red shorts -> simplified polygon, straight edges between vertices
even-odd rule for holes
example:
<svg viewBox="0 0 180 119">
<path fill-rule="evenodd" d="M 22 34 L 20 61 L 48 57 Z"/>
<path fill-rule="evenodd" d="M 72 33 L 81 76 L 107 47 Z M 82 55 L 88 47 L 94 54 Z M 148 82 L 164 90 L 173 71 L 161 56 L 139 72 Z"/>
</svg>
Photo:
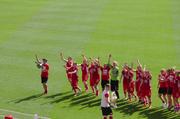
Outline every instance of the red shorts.
<svg viewBox="0 0 180 119">
<path fill-rule="evenodd" d="M 96 79 L 95 81 L 95 85 L 98 85 L 100 81 L 100 79 Z"/>
<path fill-rule="evenodd" d="M 173 95 L 172 93 L 173 97 L 174 98 L 180 98 L 180 91 L 178 89 L 174 88 L 173 91 Z"/>
<path fill-rule="evenodd" d="M 82 74 L 82 81 L 87 81 L 88 79 L 88 74 Z"/>
<path fill-rule="evenodd" d="M 128 91 L 128 86 L 129 88 L 128 83 L 129 82 L 123 81 L 123 82 L 123 89 L 124 93 L 126 91 Z"/>
<path fill-rule="evenodd" d="M 72 75 L 67 73 L 67 77 L 69 81 L 70 80 L 72 79 Z"/>
<path fill-rule="evenodd" d="M 139 92 L 140 88 L 140 81 L 136 81 L 135 84 L 135 85 L 137 96 L 140 96 L 140 90 Z"/>
<path fill-rule="evenodd" d="M 78 86 L 78 80 L 76 79 L 72 79 L 72 83 L 71 81 L 72 85 L 72 86 L 75 90 Z"/>
<path fill-rule="evenodd" d="M 143 89 L 142 87 L 141 94 L 142 97 L 148 96 L 146 97 L 151 97 L 151 89 L 149 88 L 144 89 L 146 88 Z"/>
<path fill-rule="evenodd" d="M 95 81 L 92 79 L 90 79 L 90 86 L 94 86 L 95 85 Z"/>
<path fill-rule="evenodd" d="M 134 94 L 134 81 L 133 81 L 129 84 L 128 91 L 128 92 L 132 94 L 133 92 Z"/>
<path fill-rule="evenodd" d="M 99 84 L 100 80 L 96 79 L 97 80 L 93 79 L 90 79 L 90 86 L 94 86 Z"/>
</svg>

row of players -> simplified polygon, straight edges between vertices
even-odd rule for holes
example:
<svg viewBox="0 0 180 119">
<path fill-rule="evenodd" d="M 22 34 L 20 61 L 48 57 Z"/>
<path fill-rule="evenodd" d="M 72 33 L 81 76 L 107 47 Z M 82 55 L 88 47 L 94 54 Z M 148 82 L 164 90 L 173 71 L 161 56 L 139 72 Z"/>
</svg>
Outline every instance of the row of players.
<svg viewBox="0 0 180 119">
<path fill-rule="evenodd" d="M 116 61 L 113 61 L 112 65 L 110 64 L 111 60 L 111 55 L 109 55 L 107 64 L 101 65 L 100 62 L 99 58 L 95 59 L 92 59 L 88 62 L 87 58 L 83 55 L 82 54 L 83 59 L 82 64 L 78 64 L 74 63 L 73 62 L 72 58 L 70 56 L 67 60 L 63 58 L 63 54 L 61 52 L 61 59 L 66 62 L 66 63 L 65 67 L 67 72 L 67 76 L 75 92 L 76 95 L 77 93 L 76 89 L 81 90 L 78 85 L 78 66 L 82 67 L 81 68 L 82 74 L 82 80 L 84 84 L 86 91 L 88 90 L 87 79 L 88 81 L 88 73 L 90 76 L 90 85 L 94 94 L 94 91 L 96 91 L 96 95 L 98 95 L 98 84 L 100 81 L 100 70 L 101 72 L 101 85 L 104 90 L 104 86 L 109 83 L 111 84 L 111 91 L 115 91 L 118 99 L 119 97 L 118 89 L 120 81 L 123 80 L 123 88 L 124 94 L 126 99 L 129 99 L 130 102 L 133 96 L 136 99 L 138 96 L 139 101 L 144 103 L 144 105 L 149 105 L 147 106 L 151 107 L 151 82 L 152 76 L 149 70 L 142 66 L 138 59 L 138 64 L 137 69 L 133 69 L 133 65 L 132 63 L 131 67 L 126 64 L 125 63 L 123 67 L 122 65 L 122 70 L 120 80 L 119 82 L 119 70 L 118 65 Z M 164 107 L 172 108 L 172 97 L 173 99 L 174 104 L 175 108 L 175 111 L 177 111 L 179 105 L 178 100 L 180 96 L 180 72 L 174 70 L 176 69 L 172 68 L 167 70 L 163 69 L 161 71 L 158 78 L 158 90 L 159 96 L 162 102 Z M 135 81 L 133 80 L 134 76 L 134 72 L 136 75 L 136 79 Z M 134 93 L 134 88 L 136 91 L 136 96 Z M 89 64 L 90 61 L 90 67 Z"/>
<path fill-rule="evenodd" d="M 81 67 L 82 75 L 82 81 L 84 85 L 86 91 L 88 90 L 88 86 L 87 82 L 90 75 L 90 86 L 92 90 L 92 92 L 96 94 L 97 97 L 99 93 L 98 85 L 101 78 L 101 83 L 102 89 L 103 91 L 106 84 L 110 84 L 111 90 L 113 92 L 116 94 L 117 98 L 119 98 L 119 94 L 118 90 L 119 88 L 119 84 L 123 79 L 123 88 L 124 94 L 126 99 L 129 99 L 130 102 L 133 97 L 134 97 L 136 101 L 138 96 L 139 102 L 143 102 L 145 106 L 151 107 L 151 82 L 152 76 L 150 72 L 138 62 L 138 64 L 137 69 L 133 69 L 133 65 L 129 66 L 125 63 L 122 67 L 122 71 L 123 72 L 119 73 L 118 63 L 114 60 L 111 66 L 111 60 L 112 56 L 110 54 L 108 58 L 108 63 L 102 66 L 100 62 L 100 58 L 95 59 L 91 59 L 90 57 L 89 61 L 84 55 L 82 55 L 83 59 L 82 64 L 80 64 L 74 63 L 73 59 L 69 56 L 66 60 L 61 52 L 60 56 L 62 60 L 67 64 L 63 67 L 65 67 L 68 80 L 74 91 L 75 95 L 76 96 L 80 91 L 81 93 L 81 89 L 78 85 L 78 67 Z M 161 71 L 158 78 L 158 86 L 159 92 L 158 90 L 159 95 L 164 107 L 172 108 L 172 97 L 174 103 L 175 111 L 178 111 L 179 107 L 179 103 L 178 100 L 180 96 L 180 72 L 178 71 L 174 71 L 176 70 L 172 68 L 167 70 L 163 69 Z M 36 63 L 38 67 L 42 69 L 41 76 L 43 86 L 45 91 L 45 95 L 47 92 L 47 88 L 48 74 L 49 66 L 46 59 L 42 59 L 42 61 L 39 60 L 36 55 L 37 62 Z M 136 74 L 136 78 L 135 82 L 133 79 L 135 73 Z M 134 93 L 136 90 L 136 96 Z"/>
</svg>

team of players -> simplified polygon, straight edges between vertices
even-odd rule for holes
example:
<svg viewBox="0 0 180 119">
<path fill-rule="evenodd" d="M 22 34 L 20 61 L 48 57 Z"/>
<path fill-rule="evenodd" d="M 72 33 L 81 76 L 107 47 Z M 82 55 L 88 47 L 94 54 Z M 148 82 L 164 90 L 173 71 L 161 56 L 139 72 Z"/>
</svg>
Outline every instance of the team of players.
<svg viewBox="0 0 180 119">
<path fill-rule="evenodd" d="M 102 66 L 100 62 L 100 58 L 95 59 L 91 59 L 90 57 L 89 61 L 83 54 L 82 57 L 83 57 L 82 64 L 76 64 L 70 56 L 66 60 L 61 52 L 60 56 L 62 60 L 66 63 L 64 67 L 65 67 L 68 80 L 75 94 L 75 97 L 80 91 L 81 93 L 81 89 L 78 85 L 78 71 L 79 67 L 81 68 L 82 76 L 81 78 L 85 88 L 86 93 L 89 89 L 87 81 L 90 79 L 90 86 L 92 90 L 92 93 L 95 93 L 98 97 L 99 93 L 98 85 L 101 78 L 101 85 L 103 92 L 107 84 L 110 84 L 110 90 L 116 94 L 117 98 L 119 98 L 118 88 L 121 81 L 122 80 L 123 84 L 123 88 L 125 99 L 128 99 L 130 102 L 134 96 L 136 101 L 138 97 L 139 101 L 139 102 L 144 104 L 144 106 L 149 106 L 147 107 L 151 108 L 151 82 L 152 76 L 149 70 L 142 66 L 138 60 L 138 65 L 136 69 L 133 69 L 133 63 L 130 67 L 126 64 L 125 63 L 122 67 L 121 77 L 119 78 L 120 73 L 119 72 L 118 63 L 114 60 L 111 66 L 111 55 L 109 55 L 108 59 L 108 63 Z M 172 97 L 173 99 L 174 105 L 174 109 L 177 113 L 179 110 L 179 104 L 178 100 L 180 96 L 180 71 L 174 71 L 176 70 L 172 68 L 167 70 L 163 69 L 161 71 L 158 77 L 158 87 L 159 91 L 158 92 L 164 108 L 169 108 L 170 110 L 173 106 L 172 101 Z M 44 90 L 44 93 L 47 94 L 47 86 L 48 74 L 49 66 L 46 59 L 42 59 L 42 63 L 37 57 L 37 61 L 36 63 L 38 67 L 42 69 L 41 77 Z M 136 80 L 134 80 L 134 76 L 136 76 Z M 135 92 L 136 90 L 136 94 L 135 96 Z M 121 79 L 120 81 L 118 80 Z"/>
<path fill-rule="evenodd" d="M 123 87 L 124 95 L 127 100 L 128 98 L 130 102 L 132 98 L 133 97 L 134 97 L 136 101 L 138 96 L 139 102 L 144 103 L 144 106 L 148 105 L 149 108 L 151 108 L 151 81 L 152 77 L 151 73 L 147 69 L 143 68 L 139 61 L 138 62 L 137 70 L 133 69 L 133 63 L 131 67 L 126 64 L 123 67 L 121 79 L 123 79 Z M 136 75 L 136 79 L 134 82 L 134 72 Z M 134 94 L 134 90 L 136 90 L 136 95 Z M 127 99 L 127 95 L 128 93 L 128 97 Z M 137 94 L 137 98 L 136 96 Z"/>
<path fill-rule="evenodd" d="M 169 69 L 162 69 L 158 77 L 158 86 L 159 92 L 158 90 L 159 96 L 159 97 L 161 100 L 163 104 L 163 107 L 166 108 L 170 109 L 173 107 L 172 100 L 173 97 L 174 107 L 175 112 L 178 112 L 180 108 L 180 106 L 178 100 L 180 97 L 180 71 L 177 71 L 173 68 Z"/>
</svg>

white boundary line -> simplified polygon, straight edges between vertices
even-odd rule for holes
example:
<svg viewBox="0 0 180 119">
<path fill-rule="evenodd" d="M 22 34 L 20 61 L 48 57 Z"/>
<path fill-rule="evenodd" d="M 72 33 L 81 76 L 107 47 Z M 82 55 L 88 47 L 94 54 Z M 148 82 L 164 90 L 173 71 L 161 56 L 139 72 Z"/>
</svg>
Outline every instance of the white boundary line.
<svg viewBox="0 0 180 119">
<path fill-rule="evenodd" d="M 34 114 L 31 114 L 19 112 L 5 109 L 0 109 L 0 111 L 3 111 L 13 113 L 20 114 L 21 115 L 34 117 Z M 51 118 L 39 116 L 37 116 L 41 119 L 51 119 Z M 2 117 L 3 116 L 4 118 L 4 115 L 0 115 Z"/>
</svg>

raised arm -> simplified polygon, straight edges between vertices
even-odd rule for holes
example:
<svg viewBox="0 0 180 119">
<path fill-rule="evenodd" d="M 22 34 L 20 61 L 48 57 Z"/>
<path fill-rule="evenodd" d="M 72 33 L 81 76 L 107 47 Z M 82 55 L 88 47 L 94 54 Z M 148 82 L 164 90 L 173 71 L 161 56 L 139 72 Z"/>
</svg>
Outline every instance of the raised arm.
<svg viewBox="0 0 180 119">
<path fill-rule="evenodd" d="M 137 62 L 139 66 L 143 66 L 142 65 L 139 60 L 138 58 Z"/>
<path fill-rule="evenodd" d="M 85 55 L 83 54 L 82 53 L 83 60 L 88 61 Z"/>
<path fill-rule="evenodd" d="M 40 60 L 39 60 L 37 55 L 35 55 L 36 61 L 35 63 L 37 64 L 41 63 Z"/>
<path fill-rule="evenodd" d="M 63 53 L 61 51 L 60 56 L 61 60 L 65 62 L 68 62 L 68 60 L 64 58 Z"/>
</svg>

